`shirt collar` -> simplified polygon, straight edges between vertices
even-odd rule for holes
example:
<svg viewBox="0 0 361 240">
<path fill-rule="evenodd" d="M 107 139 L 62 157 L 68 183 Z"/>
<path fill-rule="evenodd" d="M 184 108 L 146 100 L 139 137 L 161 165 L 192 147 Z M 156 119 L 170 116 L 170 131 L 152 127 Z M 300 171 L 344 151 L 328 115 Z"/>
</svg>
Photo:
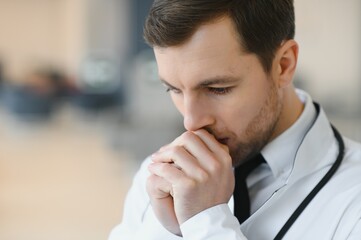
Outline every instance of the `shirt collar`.
<svg viewBox="0 0 361 240">
<path fill-rule="evenodd" d="M 264 147 L 261 152 L 272 172 L 275 178 L 282 176 L 286 179 L 290 173 L 292 169 L 296 155 L 298 149 L 304 137 L 313 124 L 317 116 L 316 110 L 314 106 L 311 98 L 308 94 L 301 90 L 296 90 L 297 94 L 300 99 L 304 104 L 304 109 L 301 115 L 294 124 L 280 135 L 273 140 Z"/>
</svg>

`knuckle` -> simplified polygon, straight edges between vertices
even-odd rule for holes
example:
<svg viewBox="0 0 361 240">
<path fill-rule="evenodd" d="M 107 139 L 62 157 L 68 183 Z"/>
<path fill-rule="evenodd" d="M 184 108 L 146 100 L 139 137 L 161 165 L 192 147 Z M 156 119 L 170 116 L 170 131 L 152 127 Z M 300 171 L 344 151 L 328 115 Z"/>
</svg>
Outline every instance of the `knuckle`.
<svg viewBox="0 0 361 240">
<path fill-rule="evenodd" d="M 188 179 L 190 178 L 186 179 L 183 181 L 183 186 L 184 188 L 189 190 L 192 189 L 196 188 L 196 184 L 197 186 L 196 182 L 192 179 Z"/>
<path fill-rule="evenodd" d="M 229 153 L 223 153 L 219 156 L 220 164 L 222 164 L 227 167 L 231 164 L 232 166 L 232 158 Z"/>
<path fill-rule="evenodd" d="M 215 159 L 211 159 L 213 160 L 209 161 L 208 166 L 209 170 L 211 173 L 215 173 L 219 172 L 219 171 L 221 168 L 221 163 Z"/>
<path fill-rule="evenodd" d="M 191 141 L 195 138 L 194 133 L 188 131 L 186 132 L 181 135 L 181 139 L 184 141 Z"/>
<path fill-rule="evenodd" d="M 206 171 L 200 171 L 198 175 L 199 175 L 198 177 L 200 182 L 203 183 L 207 182 L 209 180 L 210 176 Z"/>
<path fill-rule="evenodd" d="M 171 155 L 174 156 L 179 156 L 183 150 L 184 148 L 181 146 L 177 145 L 173 147 L 171 151 Z"/>
</svg>

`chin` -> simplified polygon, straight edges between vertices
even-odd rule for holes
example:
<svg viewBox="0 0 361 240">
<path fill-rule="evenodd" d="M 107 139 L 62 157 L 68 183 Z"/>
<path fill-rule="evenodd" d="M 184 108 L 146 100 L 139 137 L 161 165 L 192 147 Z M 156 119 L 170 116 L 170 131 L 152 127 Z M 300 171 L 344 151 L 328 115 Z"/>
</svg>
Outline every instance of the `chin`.
<svg viewBox="0 0 361 240">
<path fill-rule="evenodd" d="M 236 167 L 242 164 L 254 156 L 259 153 L 264 145 L 259 143 L 255 144 L 250 143 L 246 144 L 241 143 L 239 144 L 231 147 L 229 146 L 230 151 L 230 155 L 232 159 L 232 163 L 233 167 Z"/>
</svg>

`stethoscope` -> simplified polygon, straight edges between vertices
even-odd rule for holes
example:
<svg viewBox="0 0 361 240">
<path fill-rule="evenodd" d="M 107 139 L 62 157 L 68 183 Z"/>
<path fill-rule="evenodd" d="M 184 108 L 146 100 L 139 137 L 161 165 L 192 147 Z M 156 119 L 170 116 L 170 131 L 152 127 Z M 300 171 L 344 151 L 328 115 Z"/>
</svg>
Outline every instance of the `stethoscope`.
<svg viewBox="0 0 361 240">
<path fill-rule="evenodd" d="M 318 193 L 328 182 L 332 177 L 340 166 L 344 156 L 345 148 L 344 142 L 340 134 L 335 127 L 331 125 L 331 126 L 338 144 L 339 152 L 335 162 L 334 162 L 332 166 L 329 170 L 325 175 L 296 209 L 278 233 L 274 239 L 275 240 L 279 240 L 283 238 L 287 232 L 292 226 L 297 219 L 305 209 L 308 205 Z M 316 103 L 314 103 L 317 113 L 317 118 L 320 112 L 320 106 Z"/>
</svg>

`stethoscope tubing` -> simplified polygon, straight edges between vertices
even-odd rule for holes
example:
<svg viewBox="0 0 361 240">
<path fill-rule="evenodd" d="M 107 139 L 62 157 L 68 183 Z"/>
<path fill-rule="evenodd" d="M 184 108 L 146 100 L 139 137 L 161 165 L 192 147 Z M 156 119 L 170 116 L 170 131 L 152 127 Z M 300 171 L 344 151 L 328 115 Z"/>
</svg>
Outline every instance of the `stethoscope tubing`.
<svg viewBox="0 0 361 240">
<path fill-rule="evenodd" d="M 345 145 L 341 135 L 334 126 L 331 125 L 333 131 L 336 139 L 338 143 L 339 151 L 336 161 L 334 162 L 332 166 L 326 174 L 302 202 L 293 213 L 278 233 L 274 239 L 275 240 L 281 240 L 292 226 L 304 210 L 319 192 L 329 181 L 335 173 L 340 166 L 344 157 L 345 151 Z M 319 105 L 315 104 L 318 114 L 320 109 Z"/>
</svg>

